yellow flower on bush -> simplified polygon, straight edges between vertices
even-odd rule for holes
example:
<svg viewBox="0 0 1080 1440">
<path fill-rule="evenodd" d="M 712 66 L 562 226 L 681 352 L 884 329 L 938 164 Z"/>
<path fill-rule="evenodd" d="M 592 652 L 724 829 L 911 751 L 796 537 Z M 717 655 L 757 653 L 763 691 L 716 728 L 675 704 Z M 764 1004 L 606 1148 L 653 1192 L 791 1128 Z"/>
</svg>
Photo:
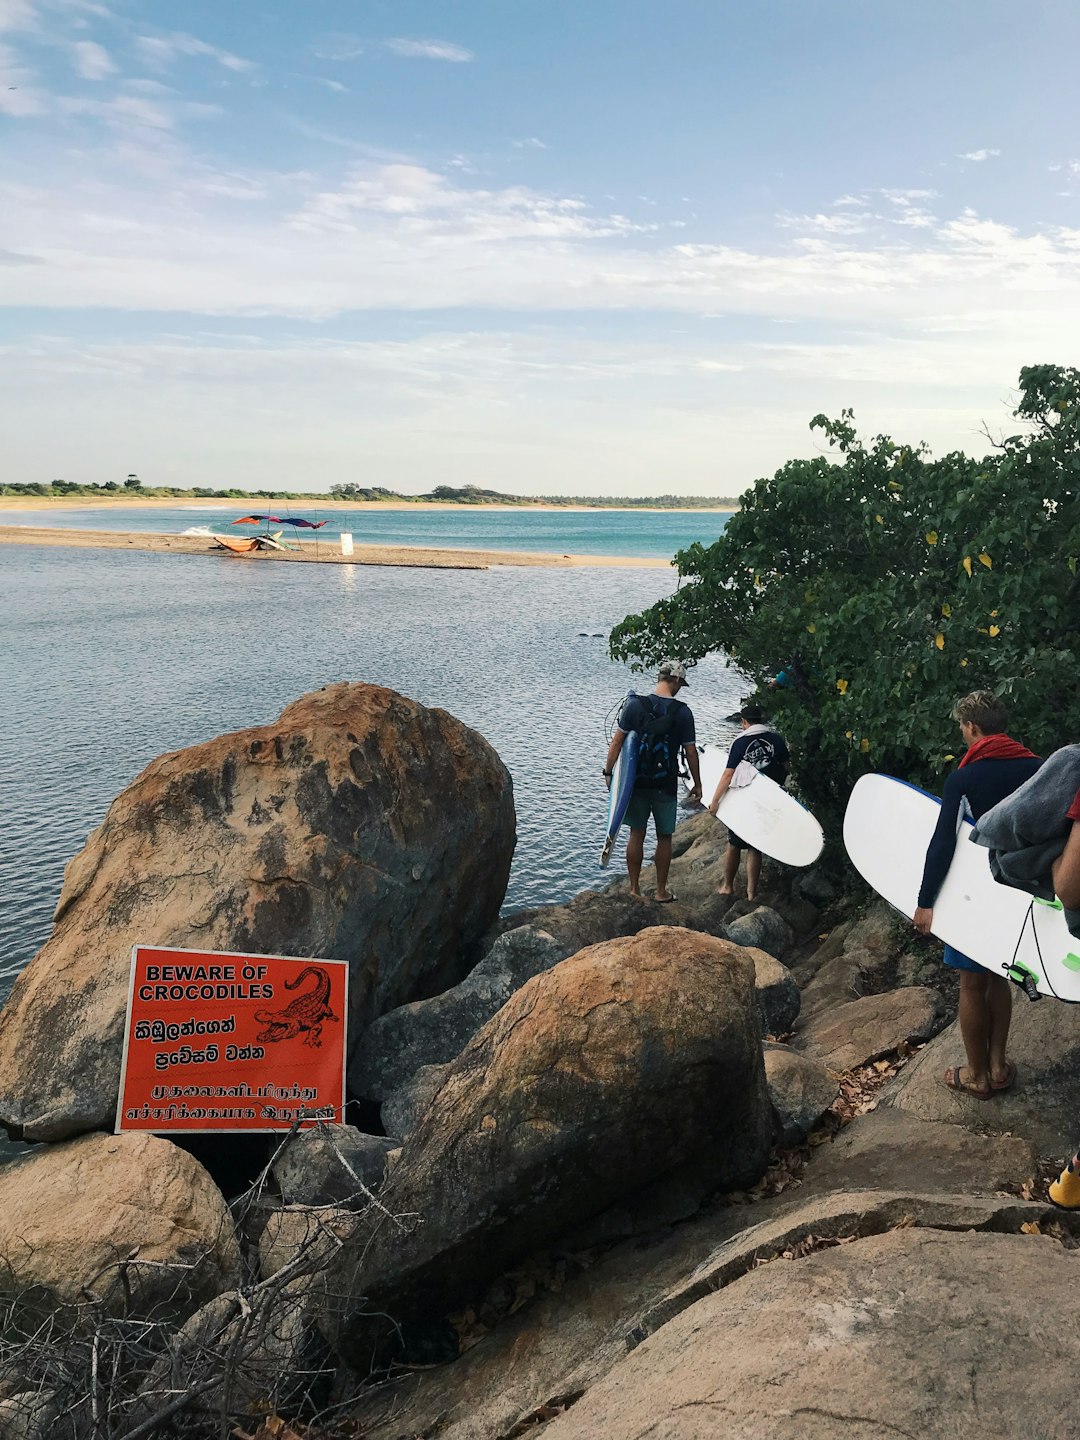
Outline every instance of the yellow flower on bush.
<svg viewBox="0 0 1080 1440">
<path fill-rule="evenodd" d="M 969 578 L 972 576 L 972 561 L 970 556 L 965 556 L 962 563 L 965 571 Z"/>
<path fill-rule="evenodd" d="M 996 638 L 1000 633 L 1000 627 L 996 625 L 991 625 L 989 628 L 988 633 L 991 638 Z"/>
<path fill-rule="evenodd" d="M 836 686 L 841 695 L 845 694 L 848 688 L 848 681 L 845 679 L 837 679 Z"/>
<path fill-rule="evenodd" d="M 870 749 L 870 743 L 868 738 L 862 738 L 859 747 L 861 753 L 868 753 Z"/>
<path fill-rule="evenodd" d="M 936 546 L 938 542 L 938 533 L 934 530 L 926 532 L 925 538 L 926 543 L 931 546 Z"/>
<path fill-rule="evenodd" d="M 816 633 L 816 625 L 812 622 L 806 626 L 807 631 L 812 634 Z"/>
<path fill-rule="evenodd" d="M 946 618 L 951 618 L 951 607 L 947 601 L 941 605 L 941 615 Z"/>
<path fill-rule="evenodd" d="M 984 551 L 979 554 L 978 558 L 981 564 L 989 569 L 992 568 L 992 560 L 988 553 Z"/>
<path fill-rule="evenodd" d="M 938 632 L 935 637 L 934 644 L 939 651 L 943 650 L 945 642 L 943 633 Z"/>
</svg>

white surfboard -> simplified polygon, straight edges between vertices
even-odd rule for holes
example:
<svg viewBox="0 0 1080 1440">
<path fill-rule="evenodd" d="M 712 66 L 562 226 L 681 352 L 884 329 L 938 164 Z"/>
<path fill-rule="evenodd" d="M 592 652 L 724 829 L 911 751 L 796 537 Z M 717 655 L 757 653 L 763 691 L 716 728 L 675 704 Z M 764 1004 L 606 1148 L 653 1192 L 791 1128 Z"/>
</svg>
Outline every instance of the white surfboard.
<svg viewBox="0 0 1080 1440">
<path fill-rule="evenodd" d="M 821 826 L 811 813 L 780 786 L 760 772 L 748 786 L 727 790 L 718 808 L 717 818 L 746 842 L 774 860 L 795 867 L 804 867 L 813 863 L 820 855 L 824 842 Z M 728 748 L 706 745 L 700 750 L 699 759 L 704 804 L 708 805 L 727 763 Z"/>
<path fill-rule="evenodd" d="M 933 934 L 987 970 L 1014 980 L 1027 991 L 1080 1002 L 1080 942 L 1069 933 L 1060 904 L 1040 902 L 1025 892 L 996 882 L 989 867 L 989 851 L 971 841 L 972 823 L 965 819 L 960 826 L 952 864 L 933 909 Z M 940 815 L 940 802 L 928 793 L 892 777 L 870 774 L 859 779 L 850 796 L 844 820 L 844 842 L 854 867 L 885 900 L 909 919 L 914 916 L 928 846 Z"/>
</svg>

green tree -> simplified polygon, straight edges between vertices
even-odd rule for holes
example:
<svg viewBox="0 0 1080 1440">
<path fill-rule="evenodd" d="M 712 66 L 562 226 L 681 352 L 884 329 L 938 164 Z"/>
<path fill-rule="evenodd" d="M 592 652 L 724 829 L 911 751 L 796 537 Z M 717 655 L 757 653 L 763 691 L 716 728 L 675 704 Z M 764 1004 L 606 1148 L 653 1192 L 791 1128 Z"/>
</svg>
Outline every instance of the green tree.
<svg viewBox="0 0 1080 1440">
<path fill-rule="evenodd" d="M 124 483 L 126 489 L 137 490 L 142 488 L 141 483 L 138 478 L 137 474 L 131 473 L 127 477 Z"/>
<path fill-rule="evenodd" d="M 1041 754 L 1080 738 L 1080 688 L 1076 683 L 1080 624 L 1080 370 L 1038 365 L 1021 370 L 1017 417 L 1029 425 L 980 461 L 957 452 L 934 460 L 922 446 L 900 446 L 885 436 L 860 441 L 849 410 L 836 422 L 819 415 L 811 423 L 829 442 L 833 456 L 791 462 L 747 492 L 720 539 L 707 548 L 697 543 L 675 557 L 682 583 L 676 593 L 615 627 L 611 654 L 644 666 L 669 653 L 692 660 L 722 650 L 755 688 L 764 688 L 782 666 L 795 673 L 796 685 L 769 691 L 769 705 L 796 750 L 800 787 L 833 820 L 856 777 L 867 769 L 883 770 L 937 789 L 959 743 L 949 712 L 958 695 L 977 688 L 993 688 L 1009 702 L 1015 732 Z"/>
</svg>

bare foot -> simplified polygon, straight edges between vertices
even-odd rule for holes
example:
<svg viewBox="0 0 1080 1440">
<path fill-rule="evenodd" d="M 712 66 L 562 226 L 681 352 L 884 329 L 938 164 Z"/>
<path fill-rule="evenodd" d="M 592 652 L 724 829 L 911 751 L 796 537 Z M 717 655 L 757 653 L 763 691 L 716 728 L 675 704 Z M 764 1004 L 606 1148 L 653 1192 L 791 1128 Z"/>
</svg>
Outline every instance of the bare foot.
<svg viewBox="0 0 1080 1440">
<path fill-rule="evenodd" d="M 646 897 L 644 897 L 640 891 L 631 889 L 629 892 L 629 896 L 639 901 L 644 902 Z"/>
<path fill-rule="evenodd" d="M 717 892 L 719 896 L 730 898 L 734 896 L 734 890 L 732 889 L 718 888 Z"/>
</svg>

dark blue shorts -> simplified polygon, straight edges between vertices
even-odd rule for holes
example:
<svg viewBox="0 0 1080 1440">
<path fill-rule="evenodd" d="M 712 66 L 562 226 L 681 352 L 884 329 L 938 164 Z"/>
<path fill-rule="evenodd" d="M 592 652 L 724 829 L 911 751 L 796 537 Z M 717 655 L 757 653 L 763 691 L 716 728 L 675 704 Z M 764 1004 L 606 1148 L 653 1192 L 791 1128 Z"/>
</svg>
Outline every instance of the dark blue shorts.
<svg viewBox="0 0 1080 1440">
<path fill-rule="evenodd" d="M 962 971 L 988 973 L 983 967 L 950 946 L 945 945 L 943 956 L 943 962 L 946 966 Z"/>
</svg>

